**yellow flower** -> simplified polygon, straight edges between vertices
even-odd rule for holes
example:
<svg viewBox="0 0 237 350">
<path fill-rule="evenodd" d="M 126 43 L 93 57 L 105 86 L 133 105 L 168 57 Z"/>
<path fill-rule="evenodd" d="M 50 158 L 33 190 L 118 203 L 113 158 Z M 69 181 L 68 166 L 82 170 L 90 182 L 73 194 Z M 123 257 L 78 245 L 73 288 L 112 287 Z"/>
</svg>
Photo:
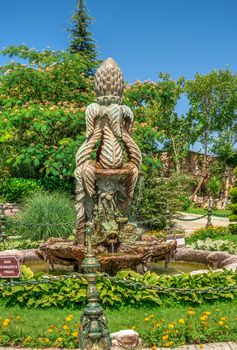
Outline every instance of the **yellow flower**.
<svg viewBox="0 0 237 350">
<path fill-rule="evenodd" d="M 66 321 L 69 322 L 73 319 L 73 315 L 69 315 L 66 317 Z"/>
<path fill-rule="evenodd" d="M 174 343 L 171 341 L 166 343 L 165 342 L 165 346 L 167 346 L 167 347 L 172 345 Z"/>
<path fill-rule="evenodd" d="M 194 315 L 196 313 L 192 310 L 189 310 L 187 313 L 187 315 Z"/>
<path fill-rule="evenodd" d="M 45 338 L 45 342 L 48 343 L 49 343 L 49 339 L 47 338 Z"/>
<path fill-rule="evenodd" d="M 29 336 L 27 336 L 24 341 L 27 342 L 29 342 L 31 339 L 31 337 Z"/>
<path fill-rule="evenodd" d="M 66 326 L 65 324 L 63 327 L 64 330 L 67 330 L 68 328 L 67 324 Z"/>
<path fill-rule="evenodd" d="M 152 346 L 151 350 L 156 350 L 158 348 L 155 346 L 156 345 Z"/>
<path fill-rule="evenodd" d="M 178 322 L 183 325 L 185 324 L 185 320 L 183 319 L 179 319 L 179 321 Z"/>
<path fill-rule="evenodd" d="M 160 323 L 156 323 L 158 322 L 154 323 L 154 327 L 159 328 L 161 326 Z"/>
<path fill-rule="evenodd" d="M 204 315 L 208 316 L 211 315 L 211 312 L 207 311 L 209 312 L 204 312 Z"/>
<path fill-rule="evenodd" d="M 151 318 L 147 317 L 143 319 L 146 321 L 149 321 L 150 319 Z"/>
<path fill-rule="evenodd" d="M 78 332 L 74 332 L 72 333 L 73 337 L 77 337 L 78 336 Z"/>
<path fill-rule="evenodd" d="M 227 321 L 228 319 L 228 317 L 222 317 L 221 320 L 223 321 Z"/>
<path fill-rule="evenodd" d="M 5 319 L 2 323 L 2 324 L 3 327 L 7 327 L 10 322 L 10 320 L 9 319 Z"/>
<path fill-rule="evenodd" d="M 48 333 L 52 333 L 53 331 L 53 329 L 51 327 L 48 331 Z"/>
<path fill-rule="evenodd" d="M 20 320 L 20 316 L 16 316 L 16 320 Z"/>
<path fill-rule="evenodd" d="M 173 324 L 169 324 L 168 327 L 169 328 L 171 329 L 175 327 L 174 326 Z"/>
<path fill-rule="evenodd" d="M 221 327 L 222 325 L 223 327 L 224 323 L 223 321 L 219 321 L 218 323 Z"/>
<path fill-rule="evenodd" d="M 163 335 L 165 336 L 162 336 L 163 341 L 164 340 L 168 339 L 168 335 Z"/>
<path fill-rule="evenodd" d="M 64 339 L 62 337 L 58 337 L 57 340 L 59 342 L 60 342 Z"/>
<path fill-rule="evenodd" d="M 202 321 L 205 321 L 207 317 L 208 316 L 204 316 L 200 317 L 201 322 Z"/>
</svg>

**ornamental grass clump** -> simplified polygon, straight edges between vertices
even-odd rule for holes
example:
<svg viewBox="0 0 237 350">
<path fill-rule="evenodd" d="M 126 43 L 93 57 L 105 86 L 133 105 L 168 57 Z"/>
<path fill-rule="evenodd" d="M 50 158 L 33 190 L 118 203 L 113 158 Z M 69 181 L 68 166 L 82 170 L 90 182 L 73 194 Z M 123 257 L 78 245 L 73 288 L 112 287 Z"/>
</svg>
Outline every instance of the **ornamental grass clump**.
<svg viewBox="0 0 237 350">
<path fill-rule="evenodd" d="M 22 210 L 17 217 L 17 221 L 19 221 L 18 229 L 24 238 L 26 238 L 37 241 L 42 240 L 46 240 L 52 237 L 67 237 L 72 234 L 75 227 L 76 219 L 76 214 L 73 201 L 70 197 L 65 194 L 59 193 L 49 193 L 42 192 L 33 195 L 25 200 L 22 207 Z"/>
</svg>

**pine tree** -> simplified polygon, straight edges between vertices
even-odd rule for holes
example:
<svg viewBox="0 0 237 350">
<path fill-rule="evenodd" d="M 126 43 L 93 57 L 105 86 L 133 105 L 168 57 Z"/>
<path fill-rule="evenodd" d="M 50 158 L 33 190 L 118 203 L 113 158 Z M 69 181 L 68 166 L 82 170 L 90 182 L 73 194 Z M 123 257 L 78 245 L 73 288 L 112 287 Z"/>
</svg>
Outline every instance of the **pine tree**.
<svg viewBox="0 0 237 350">
<path fill-rule="evenodd" d="M 93 19 L 87 12 L 85 0 L 77 0 L 76 10 L 71 19 L 72 23 L 74 24 L 74 28 L 70 29 L 72 40 L 70 46 L 70 51 L 72 54 L 80 52 L 84 53 L 92 59 L 95 59 L 97 55 L 93 37 L 92 38 L 92 33 L 89 32 L 88 27 L 93 23 Z"/>
</svg>

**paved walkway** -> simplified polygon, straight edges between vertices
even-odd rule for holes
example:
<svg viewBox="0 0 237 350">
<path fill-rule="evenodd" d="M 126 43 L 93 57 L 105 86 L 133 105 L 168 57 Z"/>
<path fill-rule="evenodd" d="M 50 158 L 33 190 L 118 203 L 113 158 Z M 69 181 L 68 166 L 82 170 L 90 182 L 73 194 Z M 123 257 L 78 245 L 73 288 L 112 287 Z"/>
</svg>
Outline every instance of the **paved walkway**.
<svg viewBox="0 0 237 350">
<path fill-rule="evenodd" d="M 202 349 L 207 350 L 237 350 L 237 343 L 231 342 L 227 342 L 229 343 L 221 343 L 198 345 L 183 346 L 178 348 L 172 350 L 198 350 Z M 169 350 L 166 348 L 157 348 L 157 350 Z"/>
<path fill-rule="evenodd" d="M 227 342 L 225 343 L 220 343 L 199 345 L 195 345 L 183 346 L 172 350 L 198 350 L 202 349 L 207 350 L 237 350 L 237 343 L 231 342 Z M 0 347 L 0 350 L 32 350 L 32 348 L 28 349 L 24 348 L 12 348 Z M 169 350 L 169 348 L 158 348 L 155 350 Z M 120 350 L 117 348 L 111 348 L 111 350 Z M 57 349 L 47 348 L 49 349 L 47 350 L 59 350 Z M 152 350 L 150 349 L 142 349 L 145 350 Z M 39 349 L 33 349 L 36 350 L 41 350 Z M 76 350 L 80 350 L 78 349 L 73 349 Z"/>
<path fill-rule="evenodd" d="M 175 221 L 181 229 L 188 233 L 190 232 L 190 233 L 200 228 L 202 228 L 206 226 L 207 221 L 207 217 L 204 217 L 204 218 L 194 221 L 185 221 L 175 220 Z M 229 224 L 229 222 L 228 218 L 218 217 L 212 216 L 212 224 L 215 226 L 228 226 Z M 182 214 L 185 219 L 191 219 L 196 218 L 201 216 L 203 215 L 192 214 L 186 213 L 182 213 Z"/>
</svg>

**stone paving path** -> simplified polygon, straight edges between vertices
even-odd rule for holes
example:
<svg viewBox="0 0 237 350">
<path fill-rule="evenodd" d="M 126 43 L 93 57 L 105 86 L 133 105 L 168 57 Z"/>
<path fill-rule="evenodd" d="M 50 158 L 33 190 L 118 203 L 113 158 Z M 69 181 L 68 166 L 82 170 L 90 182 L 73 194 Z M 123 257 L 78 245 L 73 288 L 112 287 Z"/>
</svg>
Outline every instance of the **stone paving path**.
<svg viewBox="0 0 237 350">
<path fill-rule="evenodd" d="M 172 350 L 198 350 L 202 349 L 207 350 L 237 350 L 237 343 L 231 342 L 227 342 L 225 343 L 216 343 L 210 344 L 196 345 L 183 346 Z M 10 348 L 0 347 L 0 350 L 33 350 L 32 348 L 28 349 L 24 348 Z M 169 350 L 169 348 L 158 348 L 155 350 Z M 117 348 L 111 348 L 111 350 L 120 350 Z M 59 350 L 57 349 L 47 348 L 49 349 L 47 350 Z M 152 350 L 147 348 L 142 350 Z M 41 350 L 39 349 L 33 349 L 36 350 Z M 73 349 L 76 350 L 80 350 L 78 349 Z"/>
<path fill-rule="evenodd" d="M 206 227 L 207 219 L 205 216 L 204 218 L 194 221 L 185 221 L 175 220 L 178 226 L 179 227 L 185 231 L 185 232 L 190 233 L 200 228 Z M 212 224 L 215 226 L 227 226 L 229 225 L 229 221 L 228 218 L 218 217 L 212 216 Z M 182 213 L 183 217 L 186 219 L 190 219 L 202 216 L 200 215 L 194 214 Z"/>
<path fill-rule="evenodd" d="M 207 350 L 237 350 L 237 343 L 231 342 L 227 342 L 229 343 L 221 343 L 198 345 L 183 346 L 178 348 L 172 350 L 198 350 L 202 349 Z M 169 350 L 166 348 L 157 348 L 157 350 Z"/>
</svg>

